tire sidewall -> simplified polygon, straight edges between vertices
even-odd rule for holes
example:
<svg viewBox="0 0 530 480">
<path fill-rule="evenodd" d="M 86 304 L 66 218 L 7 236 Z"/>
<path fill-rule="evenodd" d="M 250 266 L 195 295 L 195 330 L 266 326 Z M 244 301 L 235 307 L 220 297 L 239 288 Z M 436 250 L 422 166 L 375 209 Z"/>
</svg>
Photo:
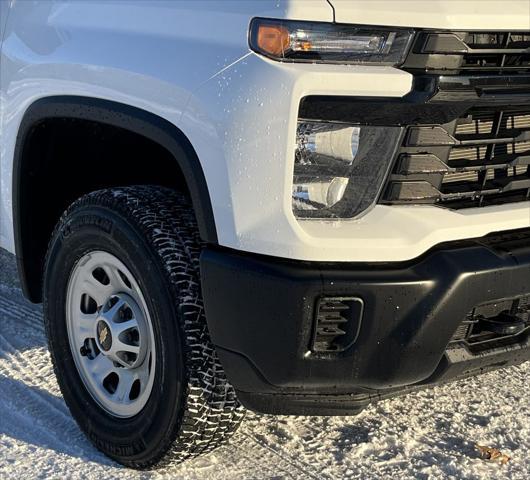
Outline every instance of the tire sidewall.
<svg viewBox="0 0 530 480">
<path fill-rule="evenodd" d="M 185 405 L 186 398 L 184 390 L 187 380 L 184 349 L 178 318 L 179 312 L 173 300 L 176 293 L 168 280 L 160 259 L 139 230 L 131 221 L 104 207 L 87 206 L 73 211 L 54 234 L 50 245 L 46 267 L 44 289 L 44 310 L 47 332 L 57 377 L 64 397 L 74 418 L 94 444 L 108 455 L 121 461 L 139 463 L 152 458 L 155 452 L 165 450 L 177 436 Z M 152 323 L 156 347 L 156 362 L 154 383 L 150 397 L 142 411 L 133 417 L 124 419 L 111 416 L 98 405 L 86 389 L 75 365 L 70 348 L 66 324 L 66 295 L 70 275 L 78 260 L 88 253 L 97 250 L 105 251 L 115 256 L 126 265 L 139 285 L 146 302 Z"/>
</svg>

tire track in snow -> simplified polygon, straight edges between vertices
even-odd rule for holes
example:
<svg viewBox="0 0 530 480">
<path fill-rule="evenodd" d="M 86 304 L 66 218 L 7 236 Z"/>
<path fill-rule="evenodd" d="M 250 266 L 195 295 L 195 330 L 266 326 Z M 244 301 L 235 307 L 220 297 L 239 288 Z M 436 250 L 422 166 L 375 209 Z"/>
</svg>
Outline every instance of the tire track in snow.
<svg viewBox="0 0 530 480">
<path fill-rule="evenodd" d="M 48 407 L 55 412 L 53 418 L 56 419 L 56 413 L 66 422 L 71 425 L 73 420 L 69 413 L 67 408 L 62 399 L 49 392 L 51 384 L 51 378 L 49 374 L 43 378 L 42 374 L 42 370 L 34 368 L 31 363 L 15 350 L 11 344 L 0 333 L 0 358 L 5 357 L 8 361 L 8 365 L 3 366 L 5 362 L 0 361 L 0 378 L 8 379 L 21 385 L 25 385 L 29 396 L 33 399 L 44 403 Z M 40 391 L 45 392 L 45 394 L 36 393 Z M 48 396 L 50 400 L 45 399 L 45 395 Z M 35 381 L 36 377 L 39 380 Z"/>
<path fill-rule="evenodd" d="M 18 371 L 25 381 L 32 385 L 37 386 L 44 385 L 48 388 L 51 386 L 55 386 L 54 390 L 58 390 L 53 375 L 53 370 L 48 352 L 45 346 L 30 346 L 22 352 L 5 334 L 5 332 L 0 332 L 0 367 L 2 358 L 9 360 L 9 365 L 6 366 L 8 372 L 13 370 Z"/>
<path fill-rule="evenodd" d="M 245 433 L 246 425 L 242 424 L 241 429 L 226 448 L 231 448 L 238 447 L 237 451 L 239 455 L 244 455 L 244 452 L 249 452 L 247 457 L 252 463 L 256 465 L 256 469 L 263 475 L 264 471 L 268 472 L 268 476 L 260 476 L 260 478 L 285 478 L 285 474 L 290 478 L 310 478 L 317 480 L 321 478 L 307 471 L 305 466 L 296 461 L 293 457 L 283 452 L 275 450 L 251 434 Z M 252 442 L 258 451 L 254 448 L 249 448 L 249 441 Z"/>
<path fill-rule="evenodd" d="M 15 438 L 23 438 L 30 443 L 35 440 L 39 445 L 72 455 L 78 456 L 82 451 L 79 446 L 84 440 L 75 423 L 68 413 L 65 406 L 61 408 L 55 404 L 62 401 L 58 398 L 53 396 L 44 390 L 33 388 L 23 383 L 4 376 L 0 374 L 0 389 L 5 390 L 9 389 L 11 396 L 0 400 L 2 407 L 11 414 L 3 420 L 0 431 Z M 93 448 L 87 442 L 85 450 Z"/>
<path fill-rule="evenodd" d="M 79 453 L 80 449 L 96 451 L 88 442 L 80 431 L 63 401 L 54 377 L 48 352 L 45 348 L 32 348 L 22 353 L 0 332 L 0 389 L 10 391 L 10 396 L 0 402 L 6 405 L 5 411 L 9 411 L 13 415 L 5 418 L 0 429 L 13 436 L 26 438 L 30 435 L 26 431 L 34 429 L 35 438 L 39 439 L 39 444 L 43 444 L 49 448 L 75 455 Z M 17 418 L 27 418 L 27 423 L 19 422 Z"/>
<path fill-rule="evenodd" d="M 2 291 L 0 288 L 0 319 L 4 316 L 9 317 L 17 322 L 17 324 L 21 324 L 21 323 L 35 331 L 42 334 L 44 340 L 45 331 L 42 319 L 42 314 L 39 308 L 30 308 L 20 304 L 22 299 L 11 300 L 6 298 L 2 295 Z"/>
<path fill-rule="evenodd" d="M 308 465 L 299 461 L 287 452 L 279 448 L 275 448 L 269 445 L 268 443 L 261 440 L 254 434 L 249 434 L 243 431 L 238 434 L 247 440 L 251 440 L 260 449 L 265 452 L 263 456 L 271 458 L 271 465 L 277 465 L 277 460 L 287 464 L 292 467 L 291 471 L 296 470 L 297 475 L 292 478 L 299 478 L 301 473 L 306 478 L 311 478 L 314 480 L 320 480 L 327 477 L 322 474 L 318 475 L 307 470 Z M 276 476 L 278 473 L 276 470 L 275 472 Z"/>
</svg>

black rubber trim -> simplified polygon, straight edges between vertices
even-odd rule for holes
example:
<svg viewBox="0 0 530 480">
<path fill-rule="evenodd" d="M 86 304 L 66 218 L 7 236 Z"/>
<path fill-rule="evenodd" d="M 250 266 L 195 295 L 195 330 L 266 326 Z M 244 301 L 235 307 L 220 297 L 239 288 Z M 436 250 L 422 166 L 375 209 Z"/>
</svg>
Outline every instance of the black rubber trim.
<svg viewBox="0 0 530 480">
<path fill-rule="evenodd" d="M 121 128 L 143 136 L 159 144 L 171 153 L 184 175 L 191 198 L 202 240 L 211 244 L 217 244 L 218 240 L 211 201 L 204 173 L 197 155 L 187 137 L 175 125 L 156 115 L 141 109 L 112 101 L 87 97 L 73 96 L 53 96 L 38 100 L 28 107 L 24 115 L 17 135 L 13 171 L 13 212 L 16 253 L 22 288 L 26 296 L 31 300 L 36 300 L 28 283 L 28 274 L 24 261 L 24 242 L 22 236 L 22 219 L 25 215 L 24 208 L 24 200 L 21 196 L 20 186 L 27 174 L 24 161 L 28 138 L 34 128 L 44 120 L 56 118 L 68 118 L 93 121 Z"/>
</svg>

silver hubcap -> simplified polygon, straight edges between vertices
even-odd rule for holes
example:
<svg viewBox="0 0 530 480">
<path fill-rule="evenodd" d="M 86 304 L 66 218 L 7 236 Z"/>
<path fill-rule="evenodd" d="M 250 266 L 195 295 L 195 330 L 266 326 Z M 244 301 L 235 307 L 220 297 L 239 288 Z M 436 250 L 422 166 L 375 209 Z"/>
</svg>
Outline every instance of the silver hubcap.
<svg viewBox="0 0 530 480">
<path fill-rule="evenodd" d="M 155 347 L 153 329 L 145 301 L 137 282 L 124 264 L 111 254 L 101 251 L 94 251 L 79 259 L 71 274 L 68 285 L 66 311 L 69 342 L 73 357 L 83 383 L 93 398 L 101 407 L 114 416 L 124 418 L 136 415 L 145 405 L 152 391 L 155 368 Z"/>
</svg>

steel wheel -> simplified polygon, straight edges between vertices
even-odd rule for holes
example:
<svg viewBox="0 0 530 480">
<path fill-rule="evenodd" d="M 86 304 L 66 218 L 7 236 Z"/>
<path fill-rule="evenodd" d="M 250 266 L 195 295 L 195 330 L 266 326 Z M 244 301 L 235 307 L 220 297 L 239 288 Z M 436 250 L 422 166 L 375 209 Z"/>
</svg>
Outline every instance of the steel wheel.
<svg viewBox="0 0 530 480">
<path fill-rule="evenodd" d="M 153 387 L 156 354 L 153 329 L 146 303 L 138 284 L 129 270 L 117 257 L 102 251 L 94 251 L 83 256 L 74 267 L 68 281 L 66 312 L 66 322 L 70 347 L 77 369 L 86 388 L 95 401 L 111 415 L 121 418 L 129 418 L 139 413 L 148 401 Z"/>
</svg>

